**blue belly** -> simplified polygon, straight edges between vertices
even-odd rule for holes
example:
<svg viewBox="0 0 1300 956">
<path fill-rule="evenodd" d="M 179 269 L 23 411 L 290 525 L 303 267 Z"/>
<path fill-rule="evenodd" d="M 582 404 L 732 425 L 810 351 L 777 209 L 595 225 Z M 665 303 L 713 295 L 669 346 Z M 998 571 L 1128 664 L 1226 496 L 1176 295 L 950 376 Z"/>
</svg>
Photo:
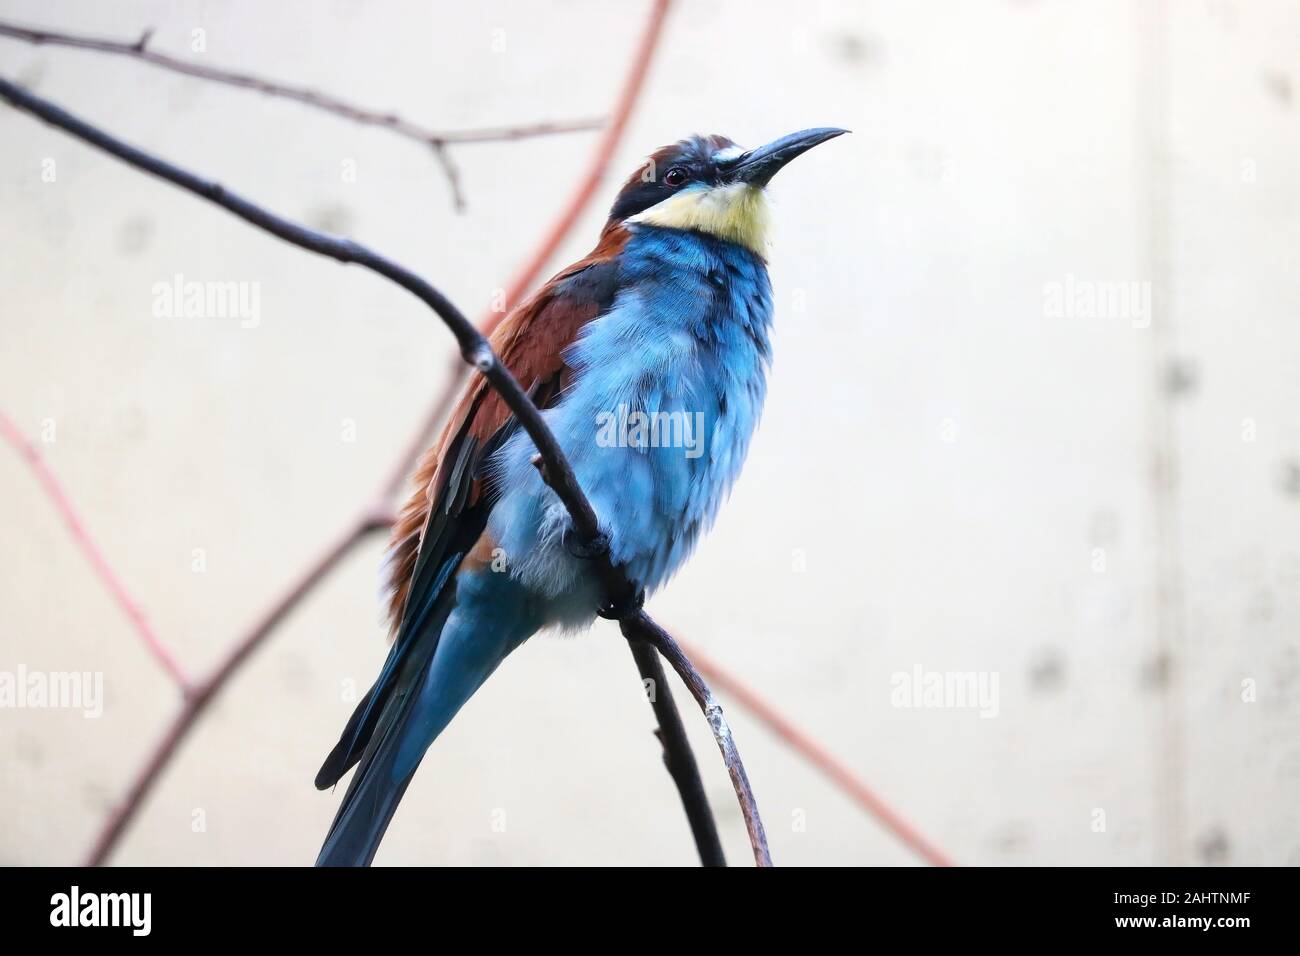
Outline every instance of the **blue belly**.
<svg viewBox="0 0 1300 956">
<path fill-rule="evenodd" d="M 611 555 L 651 592 L 667 580 L 689 554 L 702 531 L 709 527 L 741 467 L 764 400 L 772 309 L 770 288 L 763 260 L 743 247 L 700 234 L 638 225 L 620 258 L 619 290 L 609 311 L 586 326 L 565 357 L 573 376 L 561 400 L 545 413 L 611 540 Z M 582 562 L 566 553 L 561 538 L 569 518 L 531 465 L 534 446 L 521 431 L 500 450 L 492 465 L 503 491 L 488 526 L 504 553 L 506 568 L 544 603 L 548 620 L 572 627 L 589 623 L 599 598 Z"/>
</svg>

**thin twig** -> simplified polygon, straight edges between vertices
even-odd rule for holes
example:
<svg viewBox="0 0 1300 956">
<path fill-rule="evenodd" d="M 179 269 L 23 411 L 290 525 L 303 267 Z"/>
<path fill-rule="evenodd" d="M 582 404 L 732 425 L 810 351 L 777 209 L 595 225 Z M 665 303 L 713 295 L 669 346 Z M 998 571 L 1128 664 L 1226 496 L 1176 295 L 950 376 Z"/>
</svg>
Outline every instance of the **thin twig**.
<svg viewBox="0 0 1300 956">
<path fill-rule="evenodd" d="M 189 677 L 148 621 L 143 611 L 106 559 L 73 506 L 60 483 L 36 448 L 4 413 L 0 410 L 0 434 L 25 459 L 64 521 L 74 539 L 98 576 L 130 622 L 150 653 L 183 691 L 191 687 Z"/>
<path fill-rule="evenodd" d="M 445 143 L 434 143 L 432 149 L 436 160 L 441 168 L 448 183 L 449 189 L 452 196 L 454 210 L 458 213 L 464 212 L 467 204 L 464 195 L 459 168 L 451 156 Z"/>
<path fill-rule="evenodd" d="M 657 650 L 651 644 L 638 640 L 628 640 L 659 724 L 656 734 L 662 746 L 664 764 L 677 787 L 686 809 L 702 864 L 707 867 L 722 867 L 726 865 L 725 857 L 693 752 L 687 740 L 685 728 L 674 702 Z"/>
<path fill-rule="evenodd" d="M 244 73 L 196 63 L 150 49 L 153 29 L 145 30 L 137 40 L 128 42 L 25 26 L 0 20 L 0 35 L 36 45 L 54 45 L 125 56 L 169 71 L 226 85 L 256 91 L 269 96 L 292 100 L 318 110 L 339 116 L 359 124 L 382 128 L 430 148 L 446 175 L 456 209 L 461 212 L 465 205 L 456 168 L 447 153 L 448 145 L 515 140 L 600 129 L 604 124 L 602 119 L 588 118 L 570 121 L 552 121 L 488 128 L 439 131 L 416 124 L 393 112 L 365 108 L 329 94 Z"/>
<path fill-rule="evenodd" d="M 148 48 L 154 30 L 147 30 L 134 42 L 117 41 L 21 26 L 7 21 L 0 21 L 0 35 L 38 45 L 56 45 L 127 56 L 173 72 L 223 84 L 253 90 L 270 96 L 293 100 L 313 108 L 339 116 L 360 124 L 380 127 L 429 146 L 516 140 L 600 129 L 605 124 L 601 118 L 589 118 L 567 121 L 547 121 L 505 126 L 451 130 L 435 130 L 412 122 L 391 111 L 381 111 L 359 106 L 332 95 L 252 75 L 191 62 Z"/>
<path fill-rule="evenodd" d="M 648 642 L 667 660 L 687 686 L 709 723 L 731 779 L 740 804 L 757 866 L 769 868 L 772 864 L 765 833 L 747 774 L 735 744 L 734 737 L 720 705 L 702 677 L 672 636 L 641 610 L 619 621 L 624 636 L 630 641 L 642 640 Z"/>
</svg>

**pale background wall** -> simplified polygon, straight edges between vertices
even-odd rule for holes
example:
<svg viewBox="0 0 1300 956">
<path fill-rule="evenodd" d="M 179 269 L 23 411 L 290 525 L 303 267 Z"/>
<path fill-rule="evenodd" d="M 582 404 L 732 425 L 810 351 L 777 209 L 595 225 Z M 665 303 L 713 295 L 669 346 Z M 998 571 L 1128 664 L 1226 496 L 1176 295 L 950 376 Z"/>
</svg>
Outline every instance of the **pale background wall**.
<svg viewBox="0 0 1300 956">
<path fill-rule="evenodd" d="M 652 610 L 775 701 L 962 863 L 1300 863 L 1300 599 L 1300 307 L 1296 3 L 1254 2 L 710 3 L 680 3 L 614 168 L 620 176 L 653 147 L 697 130 L 755 143 L 801 127 L 835 123 L 856 132 L 801 159 L 776 181 L 776 364 L 767 413 L 745 475 L 713 535 Z M 58 440 L 41 447 L 162 634 L 194 672 L 206 668 L 381 481 L 445 373 L 449 340 L 405 292 L 278 243 L 9 109 L 0 112 L 0 406 L 32 435 L 53 418 Z M 0 42 L 0 71 L 114 131 L 308 222 L 351 234 L 421 271 L 475 312 L 534 243 L 586 161 L 592 134 L 459 150 L 470 212 L 454 216 L 441 174 L 420 147 L 306 109 L 89 53 Z M 604 624 L 588 637 L 534 641 L 509 661 L 431 751 L 380 853 L 379 863 L 685 863 L 693 851 L 622 641 Z M 644 3 L 0 2 L 5 18 L 122 38 L 154 26 L 156 47 L 187 55 L 191 29 L 207 30 L 207 61 L 318 87 L 447 128 L 601 114 L 609 107 L 644 19 Z M 128 864 L 310 863 L 340 796 L 313 791 L 310 780 L 349 711 L 339 688 L 371 680 L 384 654 L 375 600 L 377 540 L 335 572 L 219 700 L 115 857 Z M 177 700 L 97 582 L 23 465 L 0 448 L 0 669 L 102 670 L 108 702 L 98 722 L 63 711 L 0 711 L 0 864 L 76 862 Z M 914 863 L 906 851 L 733 705 L 731 712 L 780 864 Z M 151 288 L 175 275 L 261 283 L 262 324 L 153 318 Z M 891 707 L 891 674 L 916 668 L 999 674 L 999 714 Z M 1154 322 L 1047 316 L 1043 287 L 1066 280 L 1151 282 Z M 748 858 L 739 815 L 701 720 L 686 712 L 733 862 Z M 613 190 L 608 184 L 555 265 L 589 248 Z M 206 549 L 207 573 L 191 572 L 192 549 Z M 342 419 L 356 421 L 356 443 L 340 441 Z M 342 160 L 356 160 L 357 182 L 341 182 Z"/>
</svg>

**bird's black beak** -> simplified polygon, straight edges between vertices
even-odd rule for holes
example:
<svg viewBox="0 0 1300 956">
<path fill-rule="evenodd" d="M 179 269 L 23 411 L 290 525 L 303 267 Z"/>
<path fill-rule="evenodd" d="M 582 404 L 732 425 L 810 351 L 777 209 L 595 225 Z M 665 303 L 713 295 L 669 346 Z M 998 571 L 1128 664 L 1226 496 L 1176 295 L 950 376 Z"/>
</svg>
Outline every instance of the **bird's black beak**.
<svg viewBox="0 0 1300 956">
<path fill-rule="evenodd" d="M 791 160 L 819 144 L 849 131 L 837 128 L 813 128 L 787 135 L 768 144 L 743 153 L 720 171 L 727 182 L 745 183 L 758 187 L 765 187 L 773 176 Z"/>
</svg>

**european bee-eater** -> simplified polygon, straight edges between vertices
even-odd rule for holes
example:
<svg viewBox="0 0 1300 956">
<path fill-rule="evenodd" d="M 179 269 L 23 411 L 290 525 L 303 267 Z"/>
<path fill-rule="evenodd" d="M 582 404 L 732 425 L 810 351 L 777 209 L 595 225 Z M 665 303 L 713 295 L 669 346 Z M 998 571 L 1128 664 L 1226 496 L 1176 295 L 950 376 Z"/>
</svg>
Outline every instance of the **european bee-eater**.
<svg viewBox="0 0 1300 956">
<path fill-rule="evenodd" d="M 608 536 L 610 557 L 649 593 L 664 583 L 688 556 L 739 473 L 765 396 L 773 306 L 764 255 L 768 231 L 767 184 L 786 162 L 845 130 L 817 127 L 747 151 L 722 136 L 696 136 L 660 149 L 622 186 L 594 251 L 559 273 L 506 317 L 490 337 L 491 345 L 545 414 Z M 416 488 L 395 528 L 388 564 L 393 645 L 377 681 L 356 709 L 314 781 L 323 790 L 359 763 L 319 855 L 317 865 L 368 865 L 426 750 L 468 699 L 511 651 L 543 627 L 580 628 L 591 624 L 605 598 L 587 562 L 565 543 L 569 515 L 532 465 L 535 447 L 482 376 L 475 372 L 437 443 L 424 455 L 414 478 Z"/>
</svg>

